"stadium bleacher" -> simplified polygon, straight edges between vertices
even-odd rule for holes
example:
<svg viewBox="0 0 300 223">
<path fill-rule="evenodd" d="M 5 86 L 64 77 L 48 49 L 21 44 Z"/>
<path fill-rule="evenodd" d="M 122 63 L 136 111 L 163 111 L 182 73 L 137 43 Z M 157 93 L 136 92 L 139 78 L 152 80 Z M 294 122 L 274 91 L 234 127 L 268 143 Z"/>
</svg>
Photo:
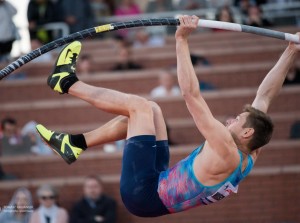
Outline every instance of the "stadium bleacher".
<svg viewBox="0 0 300 223">
<path fill-rule="evenodd" d="M 1 157 L 0 161 L 5 171 L 17 176 L 19 180 L 0 183 L 0 204 L 8 203 L 14 190 L 21 186 L 26 186 L 33 192 L 41 183 L 48 182 L 58 187 L 61 193 L 59 204 L 69 209 L 82 194 L 83 177 L 90 174 L 98 174 L 102 176 L 106 191 L 118 200 L 118 222 L 171 222 L 214 222 L 218 223 L 237 222 L 265 222 L 300 221 L 299 208 L 300 192 L 300 140 L 289 140 L 289 131 L 293 122 L 300 118 L 299 86 L 283 87 L 283 89 L 270 108 L 270 112 L 275 124 L 274 136 L 270 144 L 266 146 L 252 173 L 241 185 L 238 194 L 210 206 L 197 208 L 189 211 L 171 216 L 154 219 L 146 219 L 135 217 L 127 212 L 122 203 L 119 192 L 119 181 L 122 158 L 122 152 L 110 153 L 103 152 L 100 147 L 90 149 L 73 165 L 69 166 L 58 156 L 39 157 L 35 156 L 19 157 Z M 199 80 L 211 83 L 216 86 L 216 90 L 202 93 L 214 115 L 222 122 L 228 117 L 239 113 L 245 104 L 251 103 L 255 96 L 258 85 L 280 56 L 286 44 L 282 41 L 266 39 L 254 35 L 225 32 L 194 35 L 190 40 L 192 51 L 205 56 L 213 64 L 209 67 L 195 67 Z M 66 95 L 61 96 L 52 92 L 46 85 L 46 78 L 52 68 L 53 62 L 45 64 L 28 64 L 21 70 L 29 75 L 26 80 L 5 81 L 0 84 L 0 117 L 11 116 L 15 117 L 21 125 L 30 120 L 34 120 L 56 130 L 79 133 L 97 127 L 114 116 L 100 111 L 81 101 Z M 94 67 L 98 72 L 82 79 L 91 84 L 142 95 L 152 100 L 147 94 L 157 83 L 158 71 L 176 63 L 174 37 L 168 37 L 166 46 L 162 48 L 144 49 L 134 49 L 133 54 L 135 59 L 144 65 L 146 69 L 141 71 L 131 71 L 119 73 L 109 71 L 115 60 L 112 40 L 91 40 L 83 42 L 83 51 L 89 52 L 95 59 Z M 188 155 L 194 148 L 202 142 L 203 138 L 197 130 L 186 107 L 182 97 L 170 97 L 155 100 L 161 106 L 170 128 L 170 138 L 177 144 L 171 148 L 171 165 Z M 295 33 L 296 28 L 285 28 L 290 32 Z"/>
</svg>

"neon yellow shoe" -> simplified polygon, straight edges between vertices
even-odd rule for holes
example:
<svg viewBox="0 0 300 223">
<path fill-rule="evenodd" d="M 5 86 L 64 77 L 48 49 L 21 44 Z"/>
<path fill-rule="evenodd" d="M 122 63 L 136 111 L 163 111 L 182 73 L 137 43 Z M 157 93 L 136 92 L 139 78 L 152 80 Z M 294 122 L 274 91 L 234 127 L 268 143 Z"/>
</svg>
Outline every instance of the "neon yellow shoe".
<svg viewBox="0 0 300 223">
<path fill-rule="evenodd" d="M 52 73 L 48 78 L 47 83 L 53 90 L 62 94 L 67 93 L 69 89 L 74 83 L 78 81 L 78 79 L 76 75 L 76 63 L 81 50 L 81 43 L 78 41 L 74 41 L 63 48 L 63 49 L 60 53 L 56 61 L 54 69 Z"/>
<path fill-rule="evenodd" d="M 69 164 L 70 164 L 76 161 L 83 150 L 83 149 L 73 146 L 70 140 L 69 134 L 61 133 L 54 132 L 47 129 L 42 125 L 38 124 L 36 127 L 37 131 L 40 135 L 44 141 L 51 149 L 58 154 Z"/>
</svg>

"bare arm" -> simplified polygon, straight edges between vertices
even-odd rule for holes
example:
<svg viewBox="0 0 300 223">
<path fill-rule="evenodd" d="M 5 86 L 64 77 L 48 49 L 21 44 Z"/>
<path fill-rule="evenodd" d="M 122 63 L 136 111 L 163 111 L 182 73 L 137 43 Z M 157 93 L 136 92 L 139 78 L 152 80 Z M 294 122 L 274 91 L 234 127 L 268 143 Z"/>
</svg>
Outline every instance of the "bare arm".
<svg viewBox="0 0 300 223">
<path fill-rule="evenodd" d="M 300 50 L 300 46 L 293 43 L 290 43 L 276 64 L 267 75 L 259 87 L 257 93 L 256 97 L 253 102 L 252 106 L 266 113 L 267 113 L 269 107 L 272 101 L 279 93 L 282 87 L 284 81 L 287 75 L 295 60 L 297 52 Z M 256 160 L 262 149 L 258 149 L 250 155 Z M 299 33 L 296 34 L 300 35 Z"/>
<path fill-rule="evenodd" d="M 252 106 L 266 113 L 272 101 L 279 93 L 282 87 L 284 81 L 289 70 L 293 64 L 295 60 L 297 53 L 300 49 L 300 45 L 296 44 L 290 43 L 276 64 L 266 76 L 261 84 L 258 89 L 257 94 Z M 300 36 L 300 33 L 297 34 Z"/>
<path fill-rule="evenodd" d="M 181 24 L 178 29 L 175 36 L 176 38 L 177 66 L 177 74 L 180 88 L 188 109 L 192 116 L 198 129 L 203 135 L 212 149 L 214 149 L 221 157 L 231 157 L 236 158 L 232 154 L 236 145 L 235 145 L 231 135 L 224 125 L 214 118 L 209 108 L 201 94 L 198 80 L 191 62 L 187 38 L 192 31 L 197 28 L 198 18 L 196 17 L 185 16 L 180 18 Z"/>
</svg>

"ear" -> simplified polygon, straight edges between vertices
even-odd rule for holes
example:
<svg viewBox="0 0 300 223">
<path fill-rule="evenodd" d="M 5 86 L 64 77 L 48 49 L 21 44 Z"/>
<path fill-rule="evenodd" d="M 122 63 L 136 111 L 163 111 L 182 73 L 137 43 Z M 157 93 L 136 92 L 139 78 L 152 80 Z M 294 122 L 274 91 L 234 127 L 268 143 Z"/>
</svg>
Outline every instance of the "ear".
<svg viewBox="0 0 300 223">
<path fill-rule="evenodd" d="M 249 138 L 253 135 L 255 131 L 254 128 L 244 128 L 243 130 L 242 137 L 245 138 Z"/>
</svg>

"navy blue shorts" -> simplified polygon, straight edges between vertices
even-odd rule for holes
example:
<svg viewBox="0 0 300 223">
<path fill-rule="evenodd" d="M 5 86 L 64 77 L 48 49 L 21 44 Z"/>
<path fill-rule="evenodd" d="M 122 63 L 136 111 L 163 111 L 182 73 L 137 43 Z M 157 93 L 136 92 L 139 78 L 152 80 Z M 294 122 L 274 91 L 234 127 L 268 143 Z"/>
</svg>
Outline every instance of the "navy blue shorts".
<svg viewBox="0 0 300 223">
<path fill-rule="evenodd" d="M 129 211 L 136 216 L 145 217 L 154 217 L 169 214 L 169 212 L 162 202 L 157 191 L 160 172 L 166 170 L 169 164 L 169 152 L 168 141 L 157 141 L 154 135 L 142 135 L 140 136 L 135 136 L 127 140 L 125 145 L 123 157 L 122 171 L 120 185 L 121 196 L 124 204 Z"/>
</svg>

